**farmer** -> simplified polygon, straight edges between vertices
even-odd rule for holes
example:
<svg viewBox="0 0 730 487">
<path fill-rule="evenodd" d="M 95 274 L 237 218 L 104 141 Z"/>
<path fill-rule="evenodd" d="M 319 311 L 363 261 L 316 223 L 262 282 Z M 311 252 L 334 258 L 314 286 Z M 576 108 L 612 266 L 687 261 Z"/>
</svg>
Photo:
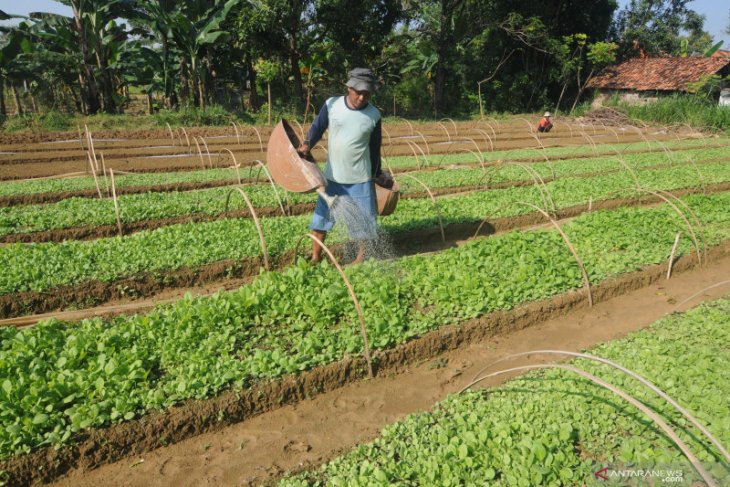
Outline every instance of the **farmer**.
<svg viewBox="0 0 730 487">
<path fill-rule="evenodd" d="M 327 162 L 323 172 L 327 180 L 326 193 L 331 196 L 347 195 L 356 203 L 364 217 L 358 219 L 358 228 L 348 228 L 351 238 L 361 241 L 355 263 L 362 261 L 365 246 L 362 241 L 376 239 L 376 204 L 374 182 L 387 187 L 392 181 L 388 175 L 382 171 L 380 151 L 382 139 L 381 116 L 378 109 L 368 102 L 370 96 L 377 88 L 375 76 L 370 69 L 356 68 L 349 72 L 349 79 L 346 84 L 348 90 L 346 95 L 329 98 L 322 107 L 303 142 L 297 150 L 302 156 L 307 156 L 311 148 L 317 144 L 326 130 L 330 128 L 328 143 Z M 328 206 L 320 195 L 309 227 L 313 234 L 323 242 L 335 223 Z M 312 261 L 317 262 L 321 259 L 321 246 L 315 241 L 313 245 Z"/>
<path fill-rule="evenodd" d="M 548 132 L 552 129 L 553 125 L 551 121 L 550 122 L 551 113 L 549 112 L 545 112 L 537 127 L 538 132 Z"/>
</svg>

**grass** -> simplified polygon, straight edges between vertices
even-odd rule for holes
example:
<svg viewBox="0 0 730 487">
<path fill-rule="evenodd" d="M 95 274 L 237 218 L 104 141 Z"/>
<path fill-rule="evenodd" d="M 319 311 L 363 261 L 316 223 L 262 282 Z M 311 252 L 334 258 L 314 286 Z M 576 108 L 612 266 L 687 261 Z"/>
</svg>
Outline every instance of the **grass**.
<svg viewBox="0 0 730 487">
<path fill-rule="evenodd" d="M 695 128 L 717 130 L 730 134 L 730 107 L 720 107 L 715 99 L 708 99 L 693 95 L 680 94 L 667 97 L 661 97 L 655 102 L 642 105 L 634 105 L 619 103 L 618 105 L 630 118 L 666 125 L 680 125 L 687 124 Z"/>
</svg>

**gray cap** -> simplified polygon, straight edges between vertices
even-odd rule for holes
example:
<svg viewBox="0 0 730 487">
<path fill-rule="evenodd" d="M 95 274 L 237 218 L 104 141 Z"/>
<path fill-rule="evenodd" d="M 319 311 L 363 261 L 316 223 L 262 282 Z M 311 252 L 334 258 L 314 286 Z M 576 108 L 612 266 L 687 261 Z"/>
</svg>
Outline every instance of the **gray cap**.
<svg viewBox="0 0 730 487">
<path fill-rule="evenodd" d="M 357 91 L 363 91 L 374 92 L 378 88 L 375 76 L 371 70 L 366 68 L 355 68 L 348 73 L 349 79 L 346 84 L 349 87 Z"/>
</svg>

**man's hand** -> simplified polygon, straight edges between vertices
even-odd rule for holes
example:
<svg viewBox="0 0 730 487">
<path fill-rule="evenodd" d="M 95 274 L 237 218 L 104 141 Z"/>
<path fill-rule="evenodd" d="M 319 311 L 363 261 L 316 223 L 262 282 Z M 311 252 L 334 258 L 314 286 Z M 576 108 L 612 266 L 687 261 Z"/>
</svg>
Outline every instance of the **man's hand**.
<svg viewBox="0 0 730 487">
<path fill-rule="evenodd" d="M 310 148 L 308 144 L 304 143 L 303 143 L 297 148 L 297 152 L 301 155 L 300 156 L 304 157 L 308 156 L 310 152 Z"/>
<path fill-rule="evenodd" d="M 383 171 L 380 175 L 375 178 L 374 182 L 380 186 L 389 189 L 393 187 L 394 181 L 391 175 L 387 171 Z"/>
</svg>

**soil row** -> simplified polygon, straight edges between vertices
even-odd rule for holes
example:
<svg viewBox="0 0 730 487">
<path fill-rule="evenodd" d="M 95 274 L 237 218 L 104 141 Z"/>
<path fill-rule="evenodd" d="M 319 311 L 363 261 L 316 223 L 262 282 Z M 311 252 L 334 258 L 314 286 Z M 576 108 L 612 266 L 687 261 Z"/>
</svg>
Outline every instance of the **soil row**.
<svg viewBox="0 0 730 487">
<path fill-rule="evenodd" d="M 146 273 L 109 282 L 87 281 L 75 285 L 61 286 L 44 292 L 28 291 L 0 296 L 0 319 L 11 318 L 31 314 L 39 314 L 71 307 L 94 307 L 112 300 L 149 298 L 167 289 L 182 288 L 201 285 L 232 278 L 248 278 L 257 275 L 263 263 L 259 256 L 244 259 L 221 261 L 193 268 L 185 267 L 174 270 Z M 545 222 L 544 217 L 537 212 L 517 216 L 496 219 L 491 222 L 469 222 L 447 225 L 444 229 L 448 242 L 471 238 L 481 225 L 480 235 L 486 235 L 528 227 Z M 441 234 L 438 226 L 390 235 L 398 255 L 427 251 L 434 247 L 441 248 Z M 559 219 L 572 218 L 591 210 L 641 206 L 658 202 L 658 198 L 648 195 L 643 197 L 615 199 L 595 202 L 590 210 L 585 204 L 561 210 L 556 214 Z M 677 196 L 688 194 L 720 192 L 730 190 L 730 182 L 701 188 L 691 188 L 673 192 Z M 291 264 L 296 259 L 293 250 L 276 257 L 269 256 L 272 268 L 281 269 Z"/>
<path fill-rule="evenodd" d="M 207 432 L 217 431 L 288 404 L 293 404 L 361 380 L 366 376 L 366 363 L 361 357 L 348 357 L 343 360 L 294 375 L 289 375 L 273 381 L 259 383 L 246 390 L 229 391 L 207 400 L 190 400 L 161 412 L 153 412 L 138 419 L 84 432 L 74 444 L 59 448 L 47 447 L 31 453 L 14 456 L 0 464 L 9 485 L 26 486 L 41 482 L 50 482 L 73 470 L 88 470 Z M 431 359 L 445 352 L 534 325 L 588 306 L 586 297 L 582 291 L 572 291 L 543 300 L 529 303 L 509 311 L 499 311 L 452 326 L 446 326 L 388 350 L 378 350 L 372 358 L 376 377 L 399 373 L 409 364 Z M 653 265 L 642 270 L 607 280 L 593 287 L 593 300 L 599 302 L 648 286 L 665 278 L 665 265 Z M 674 274 L 688 271 L 697 266 L 695 257 L 690 254 L 678 259 L 674 266 Z M 730 242 L 710 249 L 708 257 L 716 259 L 730 255 Z"/>
<path fill-rule="evenodd" d="M 443 134 L 447 132 L 453 136 L 463 135 L 463 131 L 478 128 L 486 131 L 491 135 L 498 135 L 527 132 L 528 125 L 523 121 L 504 121 L 497 124 L 492 122 L 469 121 L 456 123 L 456 128 L 449 122 L 401 123 L 385 123 L 384 128 L 391 137 L 402 136 L 414 136 L 418 132 L 425 134 Z M 52 146 L 79 145 L 84 135 L 79 136 L 79 131 L 68 131 L 66 132 L 36 133 L 0 133 L 0 149 L 21 145 L 32 149 L 36 145 L 44 149 L 50 141 Z M 92 131 L 93 139 L 116 141 L 127 144 L 131 147 L 135 146 L 134 142 L 143 140 L 147 143 L 169 143 L 174 139 L 178 141 L 182 129 L 173 128 L 174 138 L 170 138 L 170 131 L 166 128 L 142 130 L 108 130 Z M 232 140 L 237 139 L 235 130 L 232 125 L 212 127 L 185 127 L 188 137 L 227 137 Z M 598 125 L 579 124 L 572 122 L 556 123 L 556 131 L 585 130 L 593 136 L 602 131 L 612 133 L 611 129 Z M 257 139 L 256 130 L 263 140 L 267 140 L 273 127 L 264 126 L 256 127 L 243 125 L 238 131 L 239 137 Z M 303 125 L 302 130 L 306 133 L 310 125 Z M 627 130 L 636 131 L 636 128 L 626 126 Z"/>
</svg>

